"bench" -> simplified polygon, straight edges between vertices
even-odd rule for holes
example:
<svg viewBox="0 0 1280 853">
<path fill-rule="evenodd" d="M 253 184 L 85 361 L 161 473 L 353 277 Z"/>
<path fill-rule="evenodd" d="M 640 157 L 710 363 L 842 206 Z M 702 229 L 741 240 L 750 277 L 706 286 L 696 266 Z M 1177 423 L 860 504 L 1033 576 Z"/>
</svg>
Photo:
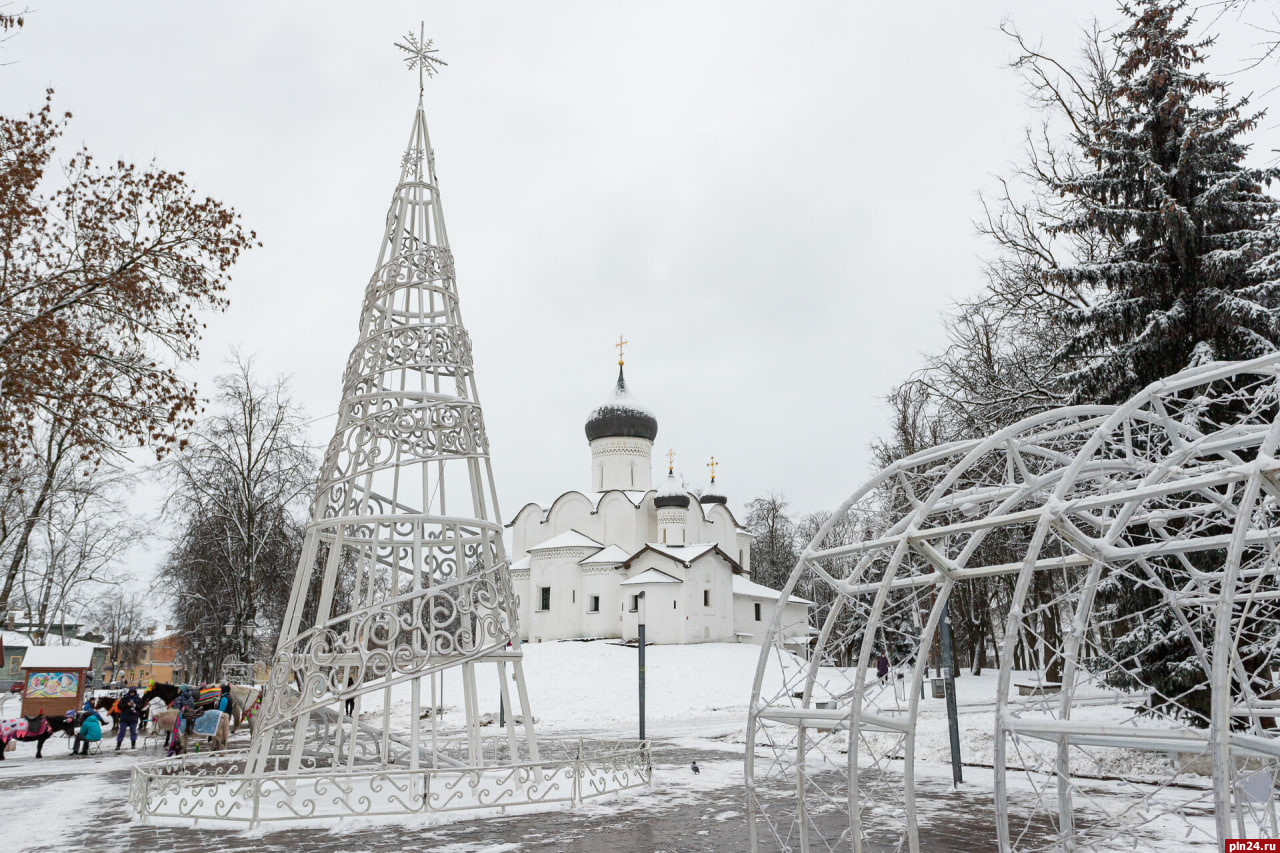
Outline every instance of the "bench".
<svg viewBox="0 0 1280 853">
<path fill-rule="evenodd" d="M 1039 696 L 1055 694 L 1061 692 L 1062 683 L 1050 682 L 1043 682 L 1039 683 L 1015 683 L 1019 696 Z"/>
</svg>

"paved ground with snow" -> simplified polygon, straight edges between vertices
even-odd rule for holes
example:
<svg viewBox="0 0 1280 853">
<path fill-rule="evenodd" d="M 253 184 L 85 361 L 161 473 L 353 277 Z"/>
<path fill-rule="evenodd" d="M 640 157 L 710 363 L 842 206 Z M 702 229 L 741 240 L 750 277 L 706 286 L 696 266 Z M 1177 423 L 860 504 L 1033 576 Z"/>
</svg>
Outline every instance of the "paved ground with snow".
<svg viewBox="0 0 1280 853">
<path fill-rule="evenodd" d="M 65 739 L 51 738 L 38 762 L 32 745 L 22 744 L 0 764 L 0 802 L 3 806 L 5 850 L 14 853 L 46 853 L 172 850 L 184 853 L 319 851 L 323 853 L 544 853 L 740 853 L 748 848 L 743 769 L 746 702 L 759 650 L 749 646 L 712 644 L 687 647 L 656 647 L 649 653 L 649 734 L 654 740 L 654 784 L 647 790 L 576 809 L 467 821 L 435 822 L 415 817 L 389 827 L 348 819 L 331 829 L 289 827 L 247 831 L 145 826 L 131 817 L 127 805 L 130 766 L 135 762 L 161 757 L 156 748 L 114 753 L 114 731 L 98 756 L 72 757 Z M 634 651 L 611 643 L 565 643 L 526 647 L 528 678 L 541 734 L 554 737 L 635 737 Z M 920 730 L 925 739 L 916 778 L 923 849 L 934 853 L 985 853 L 995 846 L 991 770 L 967 767 L 965 785 L 953 790 L 945 760 L 945 725 L 941 701 L 923 704 Z M 961 679 L 962 742 L 966 760 L 990 761 L 991 722 L 988 677 Z M 1053 849 L 1050 827 L 1033 820 L 1022 840 L 1030 848 Z M 1136 849 L 1190 850 L 1182 834 L 1173 845 L 1153 835 Z M 842 809 L 833 809 L 822 829 L 834 838 L 848 822 Z M 780 814 L 793 808 L 793 790 L 774 791 Z M 869 853 L 898 850 L 898 837 L 884 837 Z M 1118 802 L 1101 781 L 1095 791 L 1103 804 Z M 496 694 L 481 701 L 482 709 L 496 711 Z M 232 748 L 248 746 L 243 731 L 232 740 Z M 457 718 L 446 684 L 443 705 Z M 696 758 L 703 772 L 695 776 L 688 765 Z M 404 701 L 393 691 L 393 706 Z M 1026 812 L 1037 812 L 1028 798 Z"/>
<path fill-rule="evenodd" d="M 61 743 L 49 741 L 47 758 L 39 763 L 22 755 L 0 767 L 0 797 L 7 815 L 6 846 L 15 853 L 65 853 L 75 851 L 179 850 L 185 853 L 295 853 L 300 850 L 321 853 L 507 853 L 693 853 L 740 853 L 747 848 L 741 754 L 735 747 L 712 739 L 683 738 L 656 742 L 653 789 L 608 803 L 538 814 L 434 825 L 410 822 L 402 826 L 363 826 L 351 820 L 334 830 L 291 828 L 254 832 L 143 826 L 130 819 L 125 803 L 130 765 L 144 755 L 107 749 L 99 756 L 72 758 Z M 942 853 L 975 853 L 992 850 L 989 797 L 979 788 L 958 791 L 925 781 L 921 792 L 937 805 L 921 839 L 925 849 Z M 688 765 L 696 758 L 702 772 L 695 777 Z"/>
</svg>

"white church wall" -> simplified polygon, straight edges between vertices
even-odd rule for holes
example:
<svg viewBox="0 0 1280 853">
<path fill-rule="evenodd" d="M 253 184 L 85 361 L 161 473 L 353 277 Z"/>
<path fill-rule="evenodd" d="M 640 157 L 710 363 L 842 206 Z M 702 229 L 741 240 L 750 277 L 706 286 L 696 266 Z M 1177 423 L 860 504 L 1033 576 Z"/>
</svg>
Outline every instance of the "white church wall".
<svg viewBox="0 0 1280 853">
<path fill-rule="evenodd" d="M 632 437 L 603 437 L 590 442 L 592 458 L 592 490 L 600 492 L 612 489 L 646 491 L 652 487 L 652 442 L 642 438 Z"/>
<path fill-rule="evenodd" d="M 750 548 L 752 536 L 744 531 L 740 531 L 736 533 L 736 540 L 735 544 L 738 557 L 738 564 L 749 574 L 750 572 Z M 735 553 L 731 551 L 728 553 Z"/>
<path fill-rule="evenodd" d="M 717 555 L 711 554 L 695 560 L 685 576 L 686 627 L 685 642 L 731 642 L 735 640 L 733 622 L 732 572 L 729 564 Z"/>
<path fill-rule="evenodd" d="M 572 529 L 599 541 L 602 534 L 602 526 L 594 511 L 595 503 L 580 492 L 572 491 L 559 496 L 548 510 L 546 523 L 543 527 L 542 538 L 538 541 L 544 541 Z M 537 543 L 530 543 L 530 547 Z"/>
<path fill-rule="evenodd" d="M 576 564 L 589 553 L 590 549 L 566 548 L 535 552 L 530 567 L 530 589 L 531 607 L 529 627 L 526 632 L 531 642 L 558 640 L 582 636 L 582 604 L 581 599 L 582 569 Z"/>
<path fill-rule="evenodd" d="M 656 510 L 659 535 L 656 541 L 662 544 L 675 546 L 683 545 L 695 540 L 686 540 L 688 511 L 678 507 L 663 507 Z"/>
<path fill-rule="evenodd" d="M 627 496 L 618 492 L 611 492 L 601 497 L 596 513 L 600 525 L 601 535 L 597 540 L 607 544 L 615 544 L 632 554 L 642 546 L 641 529 L 643 525 L 638 523 L 638 516 L 640 512 Z"/>
<path fill-rule="evenodd" d="M 735 627 L 739 641 L 760 644 L 764 641 L 775 610 L 778 604 L 777 599 L 773 599 L 739 594 L 734 596 L 733 608 Z M 784 606 L 783 631 L 788 636 L 804 636 L 809 626 L 808 619 L 808 605 L 796 602 L 789 602 Z M 759 619 L 755 618 L 758 611 Z"/>
<path fill-rule="evenodd" d="M 543 527 L 542 521 L 545 516 L 545 510 L 537 505 L 531 503 L 522 508 L 511 522 L 511 549 L 508 555 L 513 562 L 522 558 L 528 553 L 528 548 L 549 537 L 543 537 L 540 532 Z"/>
<path fill-rule="evenodd" d="M 809 617 L 810 605 L 796 602 L 788 602 L 784 607 L 784 612 L 781 624 L 782 632 L 788 637 L 803 637 L 811 635 Z"/>
<path fill-rule="evenodd" d="M 619 610 L 620 595 L 618 586 L 619 574 L 617 569 L 605 572 L 584 572 L 582 576 L 582 596 L 580 606 L 582 614 L 582 636 L 595 637 L 621 638 L 623 634 L 622 619 Z M 597 605 L 593 612 L 593 599 L 597 600 Z"/>
<path fill-rule="evenodd" d="M 662 582 L 642 584 L 628 584 L 619 588 L 623 591 L 623 599 L 620 606 L 624 627 L 624 637 L 628 640 L 638 639 L 639 610 L 633 608 L 632 597 L 643 591 L 645 595 L 644 605 L 646 632 L 646 643 L 661 644 L 680 644 L 693 641 L 687 639 L 686 607 L 684 601 L 683 584 Z"/>
<path fill-rule="evenodd" d="M 777 602 L 768 599 L 739 595 L 735 595 L 733 609 L 736 635 L 739 641 L 760 644 L 763 640 Z"/>
<path fill-rule="evenodd" d="M 523 642 L 529 639 L 529 628 L 532 622 L 532 600 L 530 592 L 531 581 L 529 572 L 523 571 L 512 571 L 512 580 L 513 590 L 518 600 L 519 634 Z"/>
</svg>

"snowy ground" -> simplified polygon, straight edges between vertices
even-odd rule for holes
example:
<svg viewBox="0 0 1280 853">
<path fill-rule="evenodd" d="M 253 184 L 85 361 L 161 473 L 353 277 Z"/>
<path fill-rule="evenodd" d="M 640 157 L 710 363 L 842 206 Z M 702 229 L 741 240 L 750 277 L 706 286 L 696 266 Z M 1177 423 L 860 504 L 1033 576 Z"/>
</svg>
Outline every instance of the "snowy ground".
<svg viewBox="0 0 1280 853">
<path fill-rule="evenodd" d="M 6 851 L 122 851 L 138 849 L 179 849 L 187 853 L 207 851 L 398 851 L 488 851 L 498 853 L 706 851 L 715 853 L 746 850 L 743 780 L 745 718 L 759 650 L 748 645 L 710 644 L 682 647 L 650 647 L 647 652 L 647 734 L 655 741 L 652 789 L 572 811 L 474 821 L 435 822 L 416 819 L 397 832 L 348 820 L 333 829 L 284 828 L 252 832 L 143 826 L 132 820 L 127 810 L 128 771 L 133 762 L 160 757 L 156 750 L 114 751 L 114 732 L 108 731 L 101 755 L 73 758 L 64 739 L 47 741 L 43 761 L 34 759 L 34 745 L 21 744 L 0 763 L 0 803 L 4 803 Z M 943 701 L 922 699 L 917 787 L 922 803 L 922 841 L 935 853 L 993 850 L 991 771 L 975 765 L 990 764 L 995 676 L 957 680 L 967 784 L 955 791 L 950 784 Z M 636 737 L 637 695 L 636 649 L 602 641 L 526 645 L 526 676 L 540 736 Z M 1182 833 L 1186 827 L 1151 826 L 1151 848 L 1192 849 Z M 460 721 L 458 685 L 446 680 L 439 695 L 446 726 Z M 497 715 L 498 689 L 492 674 L 480 672 L 480 710 Z M 1089 791 L 1104 806 L 1122 801 L 1114 782 L 1098 780 Z M 1110 720 L 1125 711 L 1102 694 L 1092 712 Z M 392 690 L 393 718 L 408 718 L 407 692 Z M 365 697 L 361 713 L 372 716 L 382 700 Z M 785 806 L 792 792 L 778 790 L 774 801 Z M 241 731 L 231 746 L 247 746 L 247 735 Z M 703 772 L 693 776 L 688 763 L 696 758 Z M 780 673 L 770 670 L 765 677 L 776 684 Z"/>
</svg>

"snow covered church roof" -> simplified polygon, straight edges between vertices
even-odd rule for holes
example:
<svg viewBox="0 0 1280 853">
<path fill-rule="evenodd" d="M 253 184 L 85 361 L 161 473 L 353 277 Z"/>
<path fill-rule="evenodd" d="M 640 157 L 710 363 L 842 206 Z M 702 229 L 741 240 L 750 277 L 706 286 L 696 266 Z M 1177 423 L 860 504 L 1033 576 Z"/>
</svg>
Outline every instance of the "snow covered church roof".
<svg viewBox="0 0 1280 853">
<path fill-rule="evenodd" d="M 619 564 L 627 560 L 630 555 L 627 551 L 616 545 L 610 545 L 602 550 L 581 560 L 578 565 Z"/>
<path fill-rule="evenodd" d="M 603 544 L 575 530 L 571 529 L 550 539 L 528 548 L 530 552 L 560 548 L 587 548 L 600 549 L 605 548 Z"/>
<path fill-rule="evenodd" d="M 755 583 L 740 575 L 734 575 L 732 579 L 732 590 L 734 595 L 742 595 L 755 598 L 778 600 L 783 597 L 780 591 Z M 795 603 L 811 605 L 811 601 L 793 595 L 787 598 L 788 603 Z"/>
<path fill-rule="evenodd" d="M 668 545 L 660 543 L 646 543 L 646 547 L 687 565 L 701 556 L 717 547 L 714 543 L 707 543 L 684 545 Z"/>
<path fill-rule="evenodd" d="M 625 581 L 620 582 L 618 586 L 627 585 L 636 585 L 652 583 L 683 583 L 683 581 L 656 569 L 648 569 L 635 577 Z"/>
<path fill-rule="evenodd" d="M 606 437 L 636 437 L 652 441 L 656 438 L 658 427 L 656 417 L 647 409 L 635 401 L 627 389 L 621 362 L 618 377 L 611 399 L 593 411 L 585 424 L 586 435 L 589 442 Z"/>
</svg>

